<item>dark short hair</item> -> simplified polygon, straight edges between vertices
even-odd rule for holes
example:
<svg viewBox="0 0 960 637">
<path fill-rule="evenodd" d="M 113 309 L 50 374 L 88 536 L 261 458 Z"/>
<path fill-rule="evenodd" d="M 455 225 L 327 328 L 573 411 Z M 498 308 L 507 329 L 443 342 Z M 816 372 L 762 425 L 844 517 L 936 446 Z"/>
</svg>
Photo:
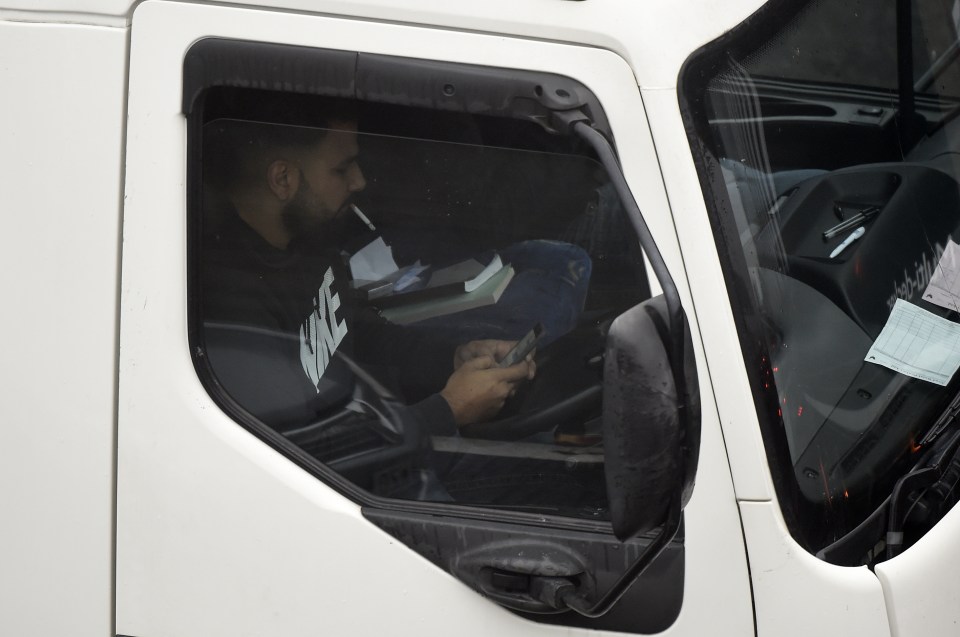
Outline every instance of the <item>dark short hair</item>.
<svg viewBox="0 0 960 637">
<path fill-rule="evenodd" d="M 203 128 L 202 162 L 205 186 L 228 189 L 257 178 L 260 170 L 283 152 L 309 150 L 321 142 L 329 130 L 344 122 L 356 123 L 358 116 L 358 106 L 350 100 L 335 99 L 259 91 L 249 91 L 244 99 L 243 117 L 226 117 L 214 119 L 206 123 Z"/>
</svg>

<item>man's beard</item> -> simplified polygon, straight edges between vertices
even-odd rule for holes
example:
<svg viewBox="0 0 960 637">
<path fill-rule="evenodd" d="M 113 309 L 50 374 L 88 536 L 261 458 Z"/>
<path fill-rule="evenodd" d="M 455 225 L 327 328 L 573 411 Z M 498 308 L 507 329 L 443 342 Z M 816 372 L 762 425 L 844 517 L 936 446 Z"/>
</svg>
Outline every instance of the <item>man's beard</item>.
<svg viewBox="0 0 960 637">
<path fill-rule="evenodd" d="M 345 221 L 349 216 L 342 214 L 348 203 L 344 203 L 339 211 L 331 211 L 322 204 L 306 183 L 305 179 L 301 176 L 300 184 L 293 198 L 284 207 L 281 216 L 284 226 L 291 238 L 291 244 L 303 252 L 340 246 L 345 238 L 347 225 Z"/>
</svg>

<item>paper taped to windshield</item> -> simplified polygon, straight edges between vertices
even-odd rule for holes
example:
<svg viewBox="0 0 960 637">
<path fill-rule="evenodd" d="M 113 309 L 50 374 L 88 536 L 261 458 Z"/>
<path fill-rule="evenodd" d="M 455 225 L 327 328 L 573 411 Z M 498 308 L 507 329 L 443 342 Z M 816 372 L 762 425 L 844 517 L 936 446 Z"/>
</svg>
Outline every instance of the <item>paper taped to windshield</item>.
<svg viewBox="0 0 960 637">
<path fill-rule="evenodd" d="M 892 312 L 879 336 L 867 354 L 865 361 L 885 366 L 906 375 L 940 385 L 947 385 L 960 365 L 960 325 L 939 317 L 898 298 Z"/>
</svg>

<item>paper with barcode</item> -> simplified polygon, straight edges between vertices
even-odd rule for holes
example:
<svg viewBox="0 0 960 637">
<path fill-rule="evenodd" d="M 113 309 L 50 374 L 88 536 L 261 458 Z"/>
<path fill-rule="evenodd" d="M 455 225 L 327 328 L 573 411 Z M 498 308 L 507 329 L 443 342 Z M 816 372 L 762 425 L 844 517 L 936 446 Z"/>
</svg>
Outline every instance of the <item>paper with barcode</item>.
<svg viewBox="0 0 960 637">
<path fill-rule="evenodd" d="M 945 308 L 960 312 L 960 247 L 950 239 L 936 267 L 932 273 L 927 287 L 923 294 L 923 299 Z"/>
<path fill-rule="evenodd" d="M 865 357 L 865 361 L 881 365 L 903 374 L 940 385 L 947 385 L 960 365 L 960 325 L 931 313 L 898 298 L 885 326 Z"/>
</svg>

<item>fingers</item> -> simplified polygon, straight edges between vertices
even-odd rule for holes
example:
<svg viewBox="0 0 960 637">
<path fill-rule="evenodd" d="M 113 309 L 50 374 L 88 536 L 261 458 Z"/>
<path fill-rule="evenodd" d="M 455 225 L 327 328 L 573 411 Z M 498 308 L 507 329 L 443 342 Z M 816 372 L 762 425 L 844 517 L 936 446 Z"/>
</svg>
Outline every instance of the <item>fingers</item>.
<svg viewBox="0 0 960 637">
<path fill-rule="evenodd" d="M 497 340 L 495 341 L 490 341 L 492 345 L 492 352 L 497 361 L 501 360 L 511 351 L 518 341 L 511 341 Z"/>
<path fill-rule="evenodd" d="M 471 341 L 457 348 L 457 356 L 463 361 L 476 357 L 486 355 L 492 356 L 499 361 L 516 345 L 517 341 L 513 340 L 508 340 L 484 339 Z"/>
<path fill-rule="evenodd" d="M 453 359 L 453 369 L 456 370 L 469 358 L 466 345 L 459 345 L 455 350 Z"/>
<path fill-rule="evenodd" d="M 483 370 L 496 367 L 496 361 L 491 355 L 480 355 L 465 361 L 462 365 L 462 367 L 468 370 Z"/>
<path fill-rule="evenodd" d="M 535 363 L 530 360 L 524 360 L 512 366 L 504 368 L 497 368 L 498 379 L 505 382 L 514 383 L 519 382 L 523 380 L 532 379 L 535 372 Z"/>
<path fill-rule="evenodd" d="M 490 356 L 499 361 L 509 350 L 509 347 L 501 353 L 501 345 L 497 345 L 503 341 L 489 340 L 475 340 L 461 345 L 456 349 L 454 357 L 454 370 L 467 361 L 482 356 Z"/>
<path fill-rule="evenodd" d="M 536 374 L 536 370 L 537 366 L 532 354 L 527 357 L 526 361 L 528 369 L 527 380 L 532 380 Z"/>
</svg>

